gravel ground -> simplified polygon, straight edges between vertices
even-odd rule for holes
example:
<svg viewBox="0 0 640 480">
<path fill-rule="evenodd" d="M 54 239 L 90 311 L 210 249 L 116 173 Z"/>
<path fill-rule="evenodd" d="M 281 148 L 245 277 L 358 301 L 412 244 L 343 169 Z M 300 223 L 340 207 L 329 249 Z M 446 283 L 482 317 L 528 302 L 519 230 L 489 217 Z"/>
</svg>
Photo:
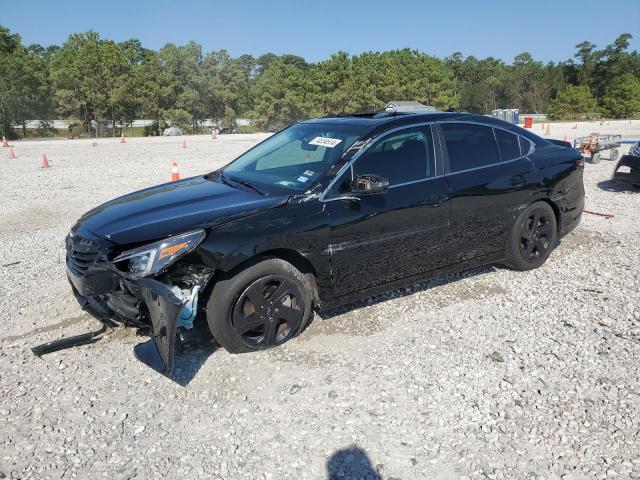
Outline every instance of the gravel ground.
<svg viewBox="0 0 640 480">
<path fill-rule="evenodd" d="M 176 377 L 186 387 L 162 377 L 134 359 L 131 348 L 142 340 L 133 329 L 118 329 L 101 342 L 37 358 L 29 352 L 29 346 L 96 328 L 97 323 L 79 309 L 65 280 L 63 239 L 73 222 L 89 208 L 114 196 L 168 180 L 172 161 L 178 161 L 182 177 L 213 170 L 254 144 L 262 135 L 234 135 L 212 140 L 207 137 L 186 137 L 187 149 L 180 148 L 181 138 L 130 139 L 123 145 L 115 139 L 101 139 L 95 148 L 86 140 L 15 143 L 16 161 L 0 157 L 0 323 L 0 478 L 148 478 L 285 479 L 354 478 L 381 479 L 640 479 L 640 193 L 619 189 L 608 181 L 613 165 L 608 161 L 586 166 L 587 209 L 615 214 L 613 220 L 586 214 L 579 228 L 564 240 L 543 268 L 524 274 L 490 266 L 391 293 L 316 317 L 305 334 L 276 350 L 233 356 L 209 343 L 179 355 Z M 41 154 L 46 153 L 52 169 L 39 169 Z M 565 125 L 568 134 L 597 129 L 588 124 L 575 130 Z M 624 128 L 640 138 L 640 121 Z M 554 123 L 551 133 L 562 138 L 562 128 Z"/>
</svg>

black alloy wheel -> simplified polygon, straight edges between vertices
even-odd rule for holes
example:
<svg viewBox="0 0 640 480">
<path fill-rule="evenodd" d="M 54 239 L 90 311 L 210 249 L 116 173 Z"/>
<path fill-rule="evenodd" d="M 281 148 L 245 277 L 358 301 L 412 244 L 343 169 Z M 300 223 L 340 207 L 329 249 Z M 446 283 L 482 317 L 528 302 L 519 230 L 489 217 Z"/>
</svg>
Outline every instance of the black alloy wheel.
<svg viewBox="0 0 640 480">
<path fill-rule="evenodd" d="M 548 213 L 545 209 L 540 208 L 534 210 L 521 222 L 520 231 L 520 240 L 519 244 L 521 257 L 528 262 L 535 263 L 545 256 L 551 245 L 551 240 L 550 235 L 552 232 L 552 226 L 551 221 L 555 223 L 555 219 L 549 218 Z"/>
<path fill-rule="evenodd" d="M 276 346 L 284 342 L 298 330 L 303 319 L 304 311 L 301 299 L 302 295 L 296 283 L 287 277 L 280 275 L 269 275 L 253 282 L 241 293 L 233 308 L 231 321 L 234 331 L 246 346 L 252 349 L 262 349 Z"/>
<path fill-rule="evenodd" d="M 523 271 L 538 268 L 545 262 L 555 247 L 557 240 L 557 220 L 553 209 L 549 203 L 542 201 L 538 201 L 525 208 L 519 215 L 513 226 L 506 245 L 506 264 L 513 269 Z"/>
<path fill-rule="evenodd" d="M 281 258 L 258 258 L 240 270 L 223 277 L 216 281 L 207 305 L 207 320 L 214 338 L 230 353 L 240 353 L 276 347 L 295 337 L 308 325 L 313 313 L 313 293 L 315 289 L 315 278 L 310 274 L 304 274 L 290 263 Z"/>
</svg>

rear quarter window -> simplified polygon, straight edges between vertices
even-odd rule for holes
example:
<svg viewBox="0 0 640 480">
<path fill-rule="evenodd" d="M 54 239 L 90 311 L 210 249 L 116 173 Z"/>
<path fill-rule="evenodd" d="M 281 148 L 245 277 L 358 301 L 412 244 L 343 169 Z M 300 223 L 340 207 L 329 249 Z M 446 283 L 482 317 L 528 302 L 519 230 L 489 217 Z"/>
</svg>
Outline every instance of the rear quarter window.
<svg viewBox="0 0 640 480">
<path fill-rule="evenodd" d="M 493 128 L 487 126 L 467 123 L 442 123 L 441 126 L 448 155 L 451 173 L 490 165 L 500 162 L 500 158 L 497 144 L 493 132 Z"/>
<path fill-rule="evenodd" d="M 523 156 L 527 155 L 531 149 L 532 143 L 531 141 L 524 137 L 520 136 L 519 138 L 521 154 Z"/>
<path fill-rule="evenodd" d="M 508 160 L 512 160 L 521 156 L 520 151 L 520 143 L 518 140 L 518 136 L 497 128 L 494 131 L 496 135 L 496 139 L 500 148 L 500 158 L 503 162 Z"/>
</svg>

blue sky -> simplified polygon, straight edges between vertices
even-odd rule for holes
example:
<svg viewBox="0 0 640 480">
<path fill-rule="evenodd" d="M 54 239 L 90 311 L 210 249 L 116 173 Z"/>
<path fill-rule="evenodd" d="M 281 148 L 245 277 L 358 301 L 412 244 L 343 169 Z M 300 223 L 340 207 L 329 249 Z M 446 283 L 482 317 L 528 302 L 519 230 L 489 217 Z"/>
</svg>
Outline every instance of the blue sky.
<svg viewBox="0 0 640 480">
<path fill-rule="evenodd" d="M 587 39 L 601 47 L 613 41 L 618 34 L 627 32 L 635 35 L 630 48 L 640 50 L 640 0 L 523 0 L 501 1 L 446 0 L 432 1 L 406 0 L 383 1 L 373 0 L 272 1 L 234 0 L 224 2 L 200 0 L 111 1 L 99 2 L 94 0 L 44 1 L 38 0 L 14 1 L 0 0 L 0 24 L 22 35 L 24 43 L 62 44 L 70 33 L 94 29 L 103 37 L 120 41 L 131 38 L 139 38 L 147 48 L 157 49 L 168 42 L 180 44 L 193 40 L 201 44 L 205 51 L 225 48 L 234 56 L 247 53 L 257 56 L 266 52 L 298 54 L 310 61 L 322 60 L 339 50 L 355 53 L 407 47 L 442 57 L 457 51 L 479 57 L 494 56 L 510 62 L 517 53 L 529 50 L 535 58 L 545 61 L 559 61 L 572 57 L 577 43 Z"/>
</svg>

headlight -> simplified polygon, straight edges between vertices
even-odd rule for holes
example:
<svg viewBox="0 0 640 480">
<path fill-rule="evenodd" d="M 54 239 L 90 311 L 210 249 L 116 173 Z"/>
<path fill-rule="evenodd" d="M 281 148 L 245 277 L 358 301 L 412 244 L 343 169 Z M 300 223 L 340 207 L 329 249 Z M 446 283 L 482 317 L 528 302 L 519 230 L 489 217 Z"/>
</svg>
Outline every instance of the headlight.
<svg viewBox="0 0 640 480">
<path fill-rule="evenodd" d="M 180 257 L 192 250 L 199 245 L 206 235 L 204 230 L 198 230 L 175 236 L 133 249 L 125 251 L 113 260 L 113 263 L 117 264 L 128 260 L 128 273 L 139 276 L 146 276 L 157 273 L 166 267 Z"/>
</svg>

